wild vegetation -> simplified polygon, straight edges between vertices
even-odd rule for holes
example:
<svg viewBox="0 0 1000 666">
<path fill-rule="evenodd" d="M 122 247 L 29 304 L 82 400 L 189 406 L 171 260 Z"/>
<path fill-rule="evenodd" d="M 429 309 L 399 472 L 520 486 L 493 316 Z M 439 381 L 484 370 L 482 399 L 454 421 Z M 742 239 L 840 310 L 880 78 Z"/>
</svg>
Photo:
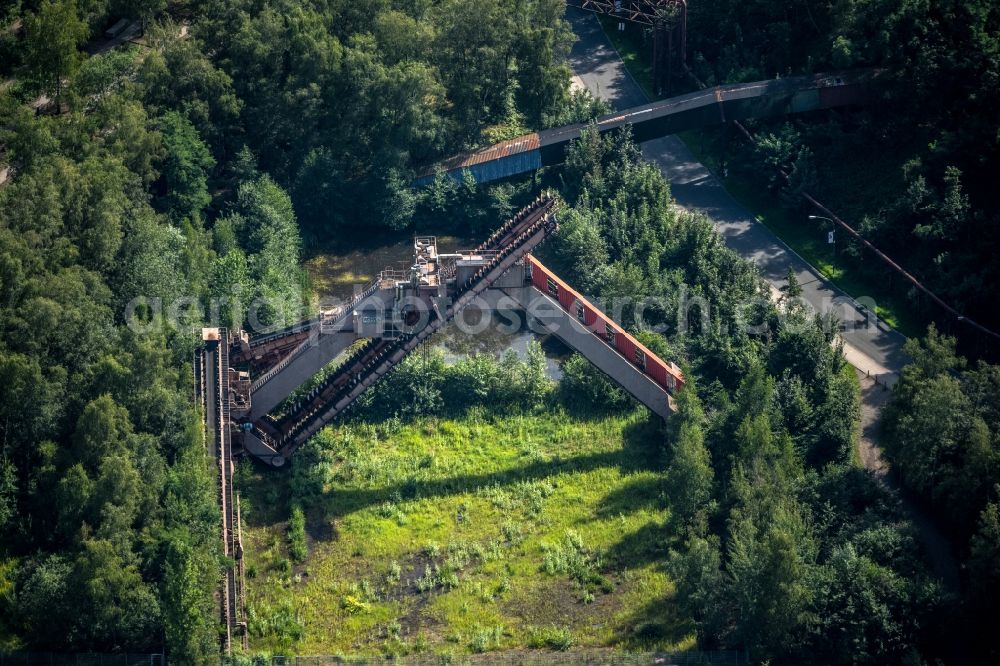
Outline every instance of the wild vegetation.
<svg viewBox="0 0 1000 666">
<path fill-rule="evenodd" d="M 30 0 L 3 4 L 0 73 L 9 78 L 0 94 L 0 143 L 11 177 L 0 193 L 0 367 L 3 397 L 0 409 L 0 647 L 63 650 L 156 650 L 165 645 L 176 663 L 206 663 L 218 654 L 217 614 L 213 598 L 222 568 L 212 462 L 205 459 L 200 417 L 192 404 L 190 357 L 203 322 L 241 323 L 252 300 L 267 299 L 256 313 L 264 325 L 296 319 L 308 301 L 299 237 L 322 238 L 340 227 L 405 227 L 421 199 L 405 186 L 419 161 L 479 140 L 490 127 L 547 122 L 587 103 L 570 103 L 564 53 L 570 38 L 557 1 L 530 2 L 526 11 L 510 11 L 511 2 L 399 6 L 395 3 L 172 2 L 131 2 Z M 142 42 L 87 56 L 103 42 L 103 30 L 124 14 L 147 22 Z M 201 306 L 170 311 L 182 296 Z M 130 312 L 138 315 L 138 330 L 125 325 Z M 48 114 L 36 115 L 30 104 L 44 107 L 51 100 Z M 287 537 L 298 546 L 303 534 L 294 528 Z M 175 313 L 184 325 L 180 329 L 166 325 Z"/>
<path fill-rule="evenodd" d="M 462 653 L 522 647 L 607 646 L 630 649 L 740 648 L 761 660 L 837 663 L 896 662 L 941 653 L 939 627 L 949 602 L 924 566 L 919 542 L 893 495 L 852 463 L 858 411 L 857 379 L 834 345 L 832 323 L 811 319 L 792 302 L 775 305 L 763 297 L 754 269 L 727 250 L 704 218 L 679 213 L 670 205 L 669 188 L 658 171 L 642 162 L 628 135 L 601 139 L 593 132 L 574 145 L 562 177 L 568 199 L 559 234 L 545 246 L 546 261 L 599 298 L 656 296 L 662 305 L 643 312 L 625 307 L 625 319 L 651 348 L 683 362 L 694 385 L 679 397 L 679 412 L 664 433 L 638 415 L 628 399 L 578 356 L 567 361 L 558 391 L 549 388 L 537 350 L 528 361 L 477 356 L 448 367 L 436 354 L 419 355 L 394 372 L 343 425 L 325 431 L 296 459 L 289 485 L 274 484 L 273 475 L 248 474 L 245 483 L 255 510 L 253 536 L 263 556 L 254 567 L 258 638 L 274 651 L 354 650 L 399 655 L 429 650 Z M 306 506 L 314 536 L 306 563 L 296 568 L 282 542 L 289 507 Z M 704 296 L 711 312 L 677 308 L 684 294 Z M 594 606 L 605 610 L 600 631 L 581 631 Z M 628 582 L 638 576 L 653 587 L 637 598 Z M 621 502 L 608 518 L 608 496 Z M 330 616 L 338 618 L 332 633 L 323 622 Z"/>
<path fill-rule="evenodd" d="M 519 648 L 742 649 L 756 662 L 919 663 L 951 657 L 949 635 L 970 636 L 996 615 L 998 545 L 996 368 L 965 369 L 951 341 L 933 332 L 918 345 L 889 412 L 886 448 L 907 487 L 936 501 L 966 561 L 967 598 L 951 599 L 927 571 L 916 534 L 891 493 L 853 464 L 859 387 L 836 345 L 836 322 L 811 318 L 789 298 L 773 304 L 752 266 L 725 248 L 708 220 L 676 211 L 662 174 L 642 160 L 628 133 L 602 138 L 590 131 L 571 148 L 565 168 L 542 175 L 565 197 L 560 232 L 543 249 L 545 261 L 581 290 L 605 301 L 630 297 L 622 322 L 652 350 L 683 365 L 690 382 L 665 430 L 578 356 L 565 361 L 560 386 L 551 384 L 535 347 L 526 358 L 475 356 L 450 365 L 433 352 L 415 354 L 335 426 L 320 433 L 281 473 L 244 463 L 237 476 L 248 520 L 251 650 L 401 654 L 424 650 L 463 653 Z M 437 156 L 535 128 L 592 117 L 605 107 L 584 95 L 571 95 L 565 57 L 572 39 L 558 0 L 107 2 L 100 0 L 28 0 L 4 5 L 0 49 L 0 144 L 11 175 L 0 201 L 0 649 L 166 651 L 176 663 L 216 663 L 218 656 L 217 587 L 222 570 L 213 461 L 206 459 L 201 420 L 192 402 L 190 359 L 202 324 L 283 323 L 302 315 L 312 296 L 301 257 L 328 242 L 398 229 L 478 234 L 505 217 L 536 190 L 534 179 L 485 188 L 441 178 L 420 192 L 407 184 Z M 985 5 L 852 5 L 811 6 L 805 15 L 760 2 L 701 8 L 692 21 L 716 20 L 725 38 L 698 31 L 699 71 L 725 79 L 794 69 L 814 63 L 793 35 L 844 33 L 817 57 L 904 66 L 927 85 L 969 85 L 967 108 L 924 100 L 904 121 L 939 139 L 905 190 L 919 213 L 920 243 L 939 237 L 951 253 L 927 264 L 951 271 L 959 258 L 978 260 L 962 294 L 989 283 L 989 211 L 972 161 L 987 170 L 995 144 L 984 124 L 994 91 L 972 75 L 992 72 L 992 9 Z M 104 30 L 121 14 L 144 21 L 143 39 L 97 54 Z M 901 213 L 875 225 L 906 246 Z M 975 39 L 978 56 L 954 60 L 964 38 Z M 872 33 L 882 17 L 894 31 L 884 39 Z M 169 311 L 184 296 L 203 306 Z"/>
<path fill-rule="evenodd" d="M 561 407 L 537 362 L 476 356 L 447 367 L 436 353 L 409 360 L 392 377 L 392 387 L 377 391 L 373 404 L 403 388 L 399 416 L 388 418 L 361 410 L 350 422 L 326 429 L 294 458 L 290 477 L 243 468 L 240 483 L 248 518 L 251 636 L 255 648 L 277 653 L 406 655 L 424 652 L 463 654 L 526 647 L 559 650 L 620 644 L 637 649 L 669 649 L 691 645 L 686 623 L 668 599 L 671 582 L 658 562 L 670 513 L 663 500 L 662 456 L 656 425 L 642 409 L 582 418 Z M 280 537 L 289 506 L 304 507 L 309 555 L 300 566 Z M 516 399 L 504 377 L 511 371 L 541 378 Z M 465 395 L 461 403 L 442 398 Z"/>
<path fill-rule="evenodd" d="M 551 250 L 559 267 L 603 297 L 637 293 L 661 296 L 669 304 L 659 320 L 647 309 L 646 326 L 659 322 L 663 337 L 649 341 L 670 358 L 680 358 L 695 386 L 681 394 L 678 414 L 668 426 L 667 499 L 680 524 L 665 564 L 677 586 L 677 598 L 702 646 L 741 646 L 757 659 L 851 663 L 898 661 L 940 649 L 933 631 L 944 599 L 921 563 L 920 548 L 891 495 L 851 463 L 856 434 L 858 391 L 854 374 L 835 345 L 833 322 L 808 317 L 793 299 L 777 305 L 762 297 L 754 269 L 725 248 L 707 220 L 671 208 L 666 184 L 656 169 L 642 162 L 627 136 L 603 140 L 590 133 L 570 150 L 565 179 L 584 185 Z M 698 306 L 682 298 L 704 297 Z M 640 287 L 626 292 L 624 283 Z"/>
<path fill-rule="evenodd" d="M 976 658 L 986 661 L 996 660 L 1000 652 L 989 638 L 992 620 L 1000 612 L 998 564 L 1000 551 L 1000 476 L 997 464 L 1000 454 L 997 444 L 1000 424 L 997 395 L 1000 384 L 1000 367 L 981 362 L 972 367 L 956 351 L 956 339 L 940 335 L 932 325 L 925 339 L 909 341 L 906 351 L 914 361 L 904 371 L 885 416 L 886 450 L 902 481 L 950 534 L 967 567 L 967 585 L 964 600 L 964 620 L 970 624 Z"/>
</svg>

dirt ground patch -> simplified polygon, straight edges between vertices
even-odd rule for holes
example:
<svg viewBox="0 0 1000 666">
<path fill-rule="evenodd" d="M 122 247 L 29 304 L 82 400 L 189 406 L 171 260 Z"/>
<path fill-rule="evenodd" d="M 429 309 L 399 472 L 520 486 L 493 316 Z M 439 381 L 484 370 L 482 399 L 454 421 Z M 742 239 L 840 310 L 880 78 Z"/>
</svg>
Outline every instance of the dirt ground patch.
<svg viewBox="0 0 1000 666">
<path fill-rule="evenodd" d="M 888 473 L 889 468 L 882 455 L 880 444 L 880 422 L 882 409 L 891 396 L 892 392 L 859 370 L 857 371 L 861 389 L 861 429 L 859 441 L 859 454 L 861 462 L 864 468 L 870 471 L 880 478 L 884 479 Z"/>
</svg>

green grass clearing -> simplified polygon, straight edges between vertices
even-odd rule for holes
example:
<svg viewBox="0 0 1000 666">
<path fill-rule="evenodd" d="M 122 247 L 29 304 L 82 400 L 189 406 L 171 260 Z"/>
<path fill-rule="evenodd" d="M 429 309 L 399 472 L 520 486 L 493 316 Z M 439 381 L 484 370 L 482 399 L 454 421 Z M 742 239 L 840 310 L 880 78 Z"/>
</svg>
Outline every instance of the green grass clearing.
<svg viewBox="0 0 1000 666">
<path fill-rule="evenodd" d="M 276 471 L 242 469 L 252 650 L 288 654 L 404 655 L 423 651 L 459 654 L 525 648 L 557 650 L 608 647 L 639 650 L 686 649 L 695 645 L 689 623 L 672 604 L 673 585 L 661 567 L 666 546 L 673 537 L 662 485 L 663 434 L 643 409 L 630 414 L 581 420 L 559 412 L 536 416 L 491 417 L 475 411 L 460 420 L 421 419 L 409 424 L 349 424 L 325 430 L 302 455 L 317 460 L 324 491 L 305 506 L 309 556 L 297 566 L 288 553 L 287 522 L 295 484 L 301 483 L 302 469 Z"/>
</svg>

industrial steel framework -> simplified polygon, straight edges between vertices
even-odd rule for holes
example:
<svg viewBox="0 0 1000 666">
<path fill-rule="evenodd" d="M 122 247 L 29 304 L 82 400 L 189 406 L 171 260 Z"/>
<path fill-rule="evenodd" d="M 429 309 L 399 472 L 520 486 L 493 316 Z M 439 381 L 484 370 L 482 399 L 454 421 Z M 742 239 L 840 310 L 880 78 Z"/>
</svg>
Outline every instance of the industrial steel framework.
<svg viewBox="0 0 1000 666">
<path fill-rule="evenodd" d="M 218 459 L 223 553 L 232 563 L 222 574 L 219 602 L 223 624 L 222 647 L 227 655 L 248 642 L 240 500 L 233 486 L 234 459 L 239 451 L 279 467 L 295 450 L 346 409 L 435 332 L 465 313 L 485 315 L 516 310 L 578 352 L 655 414 L 665 419 L 675 411 L 674 396 L 686 383 L 680 368 L 655 354 L 535 258 L 531 252 L 558 229 L 556 196 L 544 192 L 473 250 L 455 253 L 439 253 L 435 237 L 414 238 L 414 262 L 408 271 L 388 269 L 344 306 L 327 310 L 283 330 L 251 339 L 248 332 L 209 327 L 202 330 L 204 345 L 194 360 L 194 382 L 204 418 L 208 451 Z M 341 358 L 332 372 L 307 389 L 299 387 Z"/>
<path fill-rule="evenodd" d="M 596 13 L 615 16 L 621 21 L 637 23 L 652 27 L 653 31 L 653 83 L 658 94 L 669 94 L 675 71 L 686 66 L 687 36 L 687 0 L 568 0 L 568 5 Z"/>
<path fill-rule="evenodd" d="M 563 163 L 569 145 L 591 126 L 603 135 L 630 126 L 634 140 L 642 142 L 683 131 L 748 119 L 800 113 L 869 103 L 878 85 L 878 70 L 853 70 L 846 72 L 801 76 L 719 86 L 617 111 L 596 119 L 592 125 L 576 124 L 554 128 L 518 137 L 473 151 L 453 156 L 428 169 L 414 181 L 417 186 L 430 185 L 440 172 L 459 181 L 467 171 L 481 184 Z"/>
<path fill-rule="evenodd" d="M 487 241 L 469 252 L 439 253 L 435 238 L 415 238 L 414 262 L 409 271 L 385 270 L 351 301 L 281 331 L 252 339 L 247 332 L 205 328 L 205 355 L 227 347 L 217 390 L 207 386 L 204 394 L 218 394 L 225 407 L 219 420 L 206 408 L 209 430 L 224 430 L 223 444 L 231 437 L 247 453 L 278 467 L 316 432 L 343 411 L 433 333 L 464 312 L 520 311 L 536 321 L 585 357 L 660 417 L 667 418 L 673 410 L 672 397 L 685 383 L 680 368 L 657 357 L 531 256 L 533 250 L 557 229 L 557 198 L 545 192 L 501 227 Z M 337 369 L 306 391 L 298 389 L 339 357 L 344 359 Z M 219 360 L 214 355 L 202 361 L 204 368 Z M 219 446 L 223 458 L 229 449 Z"/>
</svg>

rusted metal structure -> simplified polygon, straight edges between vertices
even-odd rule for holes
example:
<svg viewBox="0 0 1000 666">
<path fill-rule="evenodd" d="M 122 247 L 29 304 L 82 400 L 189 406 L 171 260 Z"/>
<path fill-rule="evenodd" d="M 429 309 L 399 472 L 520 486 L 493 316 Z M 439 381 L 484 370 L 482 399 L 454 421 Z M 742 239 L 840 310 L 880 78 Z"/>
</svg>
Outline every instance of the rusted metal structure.
<svg viewBox="0 0 1000 666">
<path fill-rule="evenodd" d="M 203 332 L 204 347 L 195 355 L 194 364 L 196 396 L 203 412 L 209 451 L 219 462 L 219 499 L 222 517 L 223 554 L 231 564 L 225 570 L 220 593 L 221 618 L 225 631 L 222 635 L 222 646 L 225 653 L 230 656 L 236 640 L 246 650 L 248 643 L 245 604 L 245 579 L 239 497 L 234 491 L 232 480 L 234 468 L 233 425 L 232 414 L 246 409 L 249 404 L 249 376 L 231 367 L 229 355 L 233 340 L 227 328 L 205 328 Z"/>
<path fill-rule="evenodd" d="M 686 65 L 687 37 L 687 0 L 568 0 L 568 5 L 596 13 L 615 16 L 619 21 L 626 21 L 651 26 L 653 33 L 653 83 L 658 93 L 669 92 L 675 74 L 679 74 Z"/>
<path fill-rule="evenodd" d="M 657 415 L 667 419 L 673 410 L 673 394 L 684 386 L 684 376 L 675 364 L 662 360 L 532 256 L 532 251 L 557 229 L 556 198 L 545 193 L 494 232 L 483 244 L 467 252 L 440 254 L 435 238 L 415 238 L 413 264 L 408 271 L 383 271 L 370 286 L 345 305 L 278 332 L 253 338 L 242 332 L 209 329 L 200 362 L 203 368 L 215 367 L 219 382 L 202 380 L 201 396 L 227 396 L 224 406 L 203 398 L 207 424 L 216 437 L 221 470 L 224 515 L 229 517 L 234 501 L 228 482 L 233 450 L 239 450 L 277 466 L 325 425 L 349 408 L 361 395 L 428 338 L 452 320 L 478 311 L 481 317 L 496 311 L 526 314 L 528 319 L 575 349 Z M 229 583 L 233 590 L 223 607 L 230 609 L 231 624 L 238 629 L 241 615 L 230 599 L 242 593 L 239 565 Z M 227 536 L 227 553 L 240 554 L 238 521 L 230 517 L 223 527 Z M 333 363 L 335 369 L 304 393 L 299 387 Z M 239 362 L 246 370 L 238 371 L 230 365 Z"/>
<path fill-rule="evenodd" d="M 685 386 L 685 380 L 682 372 L 676 364 L 662 360 L 618 324 L 546 267 L 536 258 L 530 255 L 525 258 L 525 280 L 540 293 L 546 294 L 558 303 L 564 311 L 575 317 L 582 326 L 640 369 L 642 373 L 671 395 Z"/>
<path fill-rule="evenodd" d="M 525 312 L 529 319 L 573 348 L 658 416 L 667 419 L 674 411 L 673 395 L 684 386 L 684 375 L 675 364 L 662 360 L 540 262 L 530 253 L 558 228 L 555 197 L 544 193 L 472 251 L 440 254 L 434 237 L 417 237 L 414 242 L 414 263 L 408 271 L 384 270 L 370 286 L 345 305 L 276 332 L 251 338 L 246 332 L 209 327 L 203 330 L 203 347 L 194 357 L 195 396 L 203 412 L 209 453 L 218 460 L 223 549 L 228 563 L 220 586 L 219 605 L 223 625 L 222 646 L 228 656 L 237 645 L 248 648 L 244 564 L 239 495 L 233 488 L 234 456 L 244 452 L 278 467 L 310 437 L 349 407 L 405 357 L 451 320 L 477 310 L 481 316 L 496 312 Z M 302 395 L 297 393 L 302 385 L 339 359 L 334 371 Z"/>
<path fill-rule="evenodd" d="M 598 118 L 594 126 L 602 135 L 630 125 L 636 140 L 641 142 L 682 131 L 742 120 L 792 114 L 868 103 L 878 71 L 873 70 L 858 70 L 850 72 L 804 76 L 715 87 L 632 108 Z M 428 185 L 439 171 L 457 179 L 468 170 L 479 183 L 494 181 L 562 163 L 569 143 L 579 138 L 588 125 L 576 124 L 534 133 L 450 158 L 420 176 L 414 183 L 418 186 Z"/>
</svg>

